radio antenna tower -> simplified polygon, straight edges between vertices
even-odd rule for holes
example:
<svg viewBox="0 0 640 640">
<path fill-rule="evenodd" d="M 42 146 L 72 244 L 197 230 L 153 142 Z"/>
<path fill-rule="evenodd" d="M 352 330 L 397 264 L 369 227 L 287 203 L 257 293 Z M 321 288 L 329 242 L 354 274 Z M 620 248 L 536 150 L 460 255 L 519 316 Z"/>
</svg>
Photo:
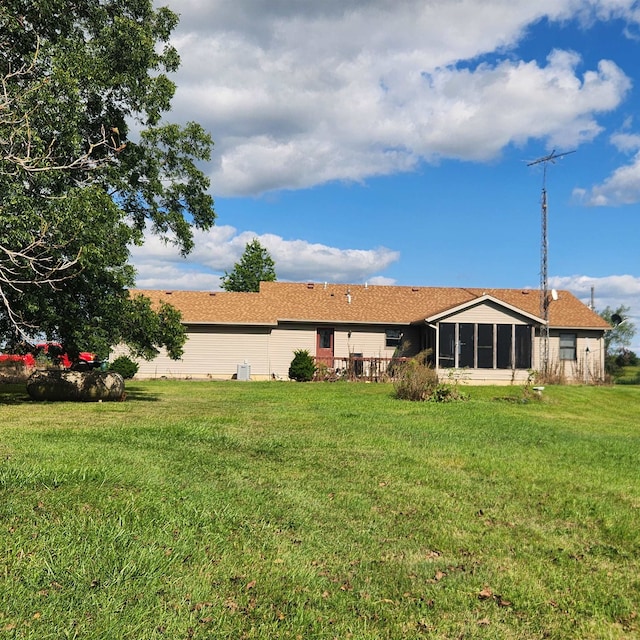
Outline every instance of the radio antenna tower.
<svg viewBox="0 0 640 640">
<path fill-rule="evenodd" d="M 541 164 L 543 165 L 543 180 L 541 200 L 541 256 L 540 279 L 540 312 L 544 322 L 541 328 L 541 366 L 543 374 L 546 377 L 549 372 L 549 303 L 550 305 L 548 286 L 548 255 L 547 200 L 546 177 L 548 163 L 554 163 L 558 159 L 575 152 L 575 150 L 557 154 L 554 150 L 549 154 L 526 164 L 530 166 Z"/>
</svg>

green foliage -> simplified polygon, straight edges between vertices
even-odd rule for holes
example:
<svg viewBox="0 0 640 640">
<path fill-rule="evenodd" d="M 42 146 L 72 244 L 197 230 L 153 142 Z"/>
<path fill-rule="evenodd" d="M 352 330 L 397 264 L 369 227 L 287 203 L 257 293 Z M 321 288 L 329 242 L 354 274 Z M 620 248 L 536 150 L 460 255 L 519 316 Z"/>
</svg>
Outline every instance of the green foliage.
<svg viewBox="0 0 640 640">
<path fill-rule="evenodd" d="M 137 372 L 139 367 L 137 363 L 127 356 L 124 355 L 117 358 L 109 364 L 109 371 L 118 373 L 125 379 L 130 379 L 134 377 Z"/>
<path fill-rule="evenodd" d="M 207 229 L 214 223 L 213 199 L 206 193 L 210 183 L 198 164 L 209 159 L 212 139 L 198 124 L 189 123 L 182 127 L 162 120 L 170 109 L 175 87 L 167 74 L 178 69 L 179 57 L 169 41 L 178 16 L 165 8 L 155 9 L 151 0 L 90 0 L 34 2 L 27 0 L 4 0 L 0 5 L 0 76 L 6 88 L 0 99 L 0 337 L 43 335 L 63 343 L 68 353 L 87 348 L 104 356 L 117 341 L 132 342 L 139 352 L 155 353 L 158 346 L 166 346 L 171 354 L 179 353 L 184 336 L 164 310 L 145 308 L 128 299 L 127 290 L 134 286 L 135 272 L 129 263 L 131 246 L 142 243 L 146 229 L 176 244 L 184 254 L 193 247 L 192 228 Z M 146 338 L 135 322 L 143 315 L 143 325 L 158 325 Z M 169 343 L 153 341 L 165 337 Z"/>
<path fill-rule="evenodd" d="M 420 353 L 411 359 L 395 365 L 394 378 L 395 395 L 399 399 L 413 401 L 428 401 L 444 403 L 467 399 L 465 395 L 459 391 L 458 384 L 458 379 L 454 374 L 450 374 L 450 378 L 447 383 L 440 382 L 437 374 L 427 360 L 432 350 L 427 350 Z"/>
<path fill-rule="evenodd" d="M 394 386 L 397 399 L 415 401 L 424 401 L 433 398 L 439 385 L 438 376 L 434 369 L 424 362 L 417 358 L 412 359 L 400 364 L 396 366 Z"/>
<path fill-rule="evenodd" d="M 276 280 L 275 264 L 266 248 L 262 247 L 255 237 L 251 242 L 246 244 L 244 252 L 239 262 L 235 264 L 233 269 L 230 273 L 226 272 L 221 281 L 222 288 L 227 291 L 240 292 L 259 292 L 260 282 L 271 282 Z"/>
<path fill-rule="evenodd" d="M 608 355 L 617 355 L 627 349 L 631 344 L 636 331 L 634 323 L 630 321 L 628 315 L 630 308 L 624 305 L 621 305 L 615 310 L 608 306 L 598 314 L 612 326 L 612 330 L 605 332 L 605 350 Z M 617 324 L 614 321 L 614 316 L 618 316 L 622 321 Z"/>
<path fill-rule="evenodd" d="M 290 365 L 288 374 L 290 379 L 302 382 L 307 382 L 313 379 L 316 369 L 314 358 L 310 354 L 308 350 L 299 349 L 294 351 L 294 357 Z"/>
<path fill-rule="evenodd" d="M 630 350 L 626 349 L 622 349 L 616 357 L 616 362 L 620 367 L 630 366 L 634 367 L 639 365 L 640 361 L 636 353 Z"/>
</svg>

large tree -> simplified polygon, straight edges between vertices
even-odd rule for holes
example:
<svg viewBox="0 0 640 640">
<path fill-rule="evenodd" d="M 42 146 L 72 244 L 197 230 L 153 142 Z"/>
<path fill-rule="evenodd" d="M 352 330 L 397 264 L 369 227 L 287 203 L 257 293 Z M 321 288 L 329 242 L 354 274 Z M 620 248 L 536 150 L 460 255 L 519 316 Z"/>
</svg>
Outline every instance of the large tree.
<svg viewBox="0 0 640 640">
<path fill-rule="evenodd" d="M 2 0 L 0 7 L 0 315 L 0 340 L 27 339 L 42 335 L 62 341 L 71 353 L 82 347 L 104 354 L 119 341 L 127 342 L 135 353 L 149 357 L 163 344 L 174 357 L 179 357 L 184 339 L 177 312 L 166 306 L 153 310 L 148 300 L 130 298 L 128 291 L 134 284 L 135 274 L 129 262 L 131 245 L 142 243 L 145 229 L 156 232 L 188 254 L 193 245 L 192 228 L 208 229 L 214 221 L 213 199 L 206 193 L 210 183 L 196 163 L 210 159 L 211 137 L 193 122 L 183 127 L 162 120 L 170 108 L 175 87 L 166 74 L 176 70 L 180 59 L 168 40 L 178 17 L 166 8 L 154 9 L 152 0 Z"/>
<path fill-rule="evenodd" d="M 630 307 L 623 305 L 619 305 L 615 310 L 608 306 L 598 314 L 612 326 L 612 330 L 605 332 L 605 349 L 608 355 L 617 355 L 631 346 L 636 330 L 634 323 L 629 320 L 629 315 Z"/>
<path fill-rule="evenodd" d="M 221 281 L 222 288 L 227 291 L 244 292 L 258 292 L 261 280 L 267 282 L 276 280 L 275 264 L 267 249 L 260 244 L 256 237 L 251 242 L 247 243 L 241 259 L 234 266 L 231 272 L 226 272 Z"/>
</svg>

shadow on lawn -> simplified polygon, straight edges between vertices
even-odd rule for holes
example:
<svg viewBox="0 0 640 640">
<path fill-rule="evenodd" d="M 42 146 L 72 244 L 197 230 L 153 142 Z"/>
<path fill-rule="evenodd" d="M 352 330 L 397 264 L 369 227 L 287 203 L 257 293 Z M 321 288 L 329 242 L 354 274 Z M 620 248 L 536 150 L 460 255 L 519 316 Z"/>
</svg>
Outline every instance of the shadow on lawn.
<svg viewBox="0 0 640 640">
<path fill-rule="evenodd" d="M 0 382 L 0 405 L 17 405 L 32 402 L 31 398 L 28 395 L 24 384 Z"/>
<path fill-rule="evenodd" d="M 8 383 L 0 382 L 0 405 L 13 405 L 30 404 L 36 402 L 40 403 L 49 401 L 37 401 L 32 399 L 28 394 L 24 383 Z M 128 386 L 125 382 L 125 391 L 126 397 L 124 401 L 129 402 L 156 402 L 160 400 L 160 395 L 134 386 Z"/>
<path fill-rule="evenodd" d="M 160 394 L 151 392 L 149 390 L 140 388 L 135 386 L 129 386 L 125 381 L 125 386 L 126 402 L 132 401 L 137 402 L 156 402 L 160 400 Z"/>
</svg>

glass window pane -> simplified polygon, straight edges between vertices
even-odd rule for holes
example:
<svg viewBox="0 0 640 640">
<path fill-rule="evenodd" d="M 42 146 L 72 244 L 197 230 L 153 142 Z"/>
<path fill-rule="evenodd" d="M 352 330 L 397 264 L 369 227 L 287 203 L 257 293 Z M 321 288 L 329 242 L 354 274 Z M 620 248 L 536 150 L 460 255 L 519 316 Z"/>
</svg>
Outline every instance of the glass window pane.
<svg viewBox="0 0 640 640">
<path fill-rule="evenodd" d="M 333 329 L 320 329 L 319 332 L 319 344 L 320 348 L 325 349 L 331 349 L 332 347 Z"/>
<path fill-rule="evenodd" d="M 532 351 L 531 338 L 531 327 L 527 325 L 515 325 L 515 355 L 516 361 L 515 366 L 519 369 L 531 369 L 531 355 Z"/>
<path fill-rule="evenodd" d="M 402 333 L 400 329 L 386 329 L 386 347 L 395 347 L 400 345 L 402 337 Z"/>
<path fill-rule="evenodd" d="M 446 368 L 453 368 L 455 365 L 455 323 L 441 323 L 439 327 L 439 348 L 438 352 L 439 356 L 439 367 Z"/>
<path fill-rule="evenodd" d="M 471 323 L 461 323 L 459 326 L 459 362 L 458 366 L 461 368 L 468 367 L 472 368 L 475 366 L 474 359 L 475 352 L 474 333 L 475 325 Z"/>
<path fill-rule="evenodd" d="M 512 339 L 513 325 L 499 324 L 497 327 L 497 342 L 496 346 L 497 352 L 496 357 L 497 363 L 497 368 L 504 369 L 510 369 L 512 360 Z"/>
<path fill-rule="evenodd" d="M 477 351 L 477 364 L 478 368 L 493 368 L 493 324 L 478 324 Z"/>
<path fill-rule="evenodd" d="M 560 333 L 560 360 L 576 360 L 577 335 L 573 333 Z"/>
</svg>

